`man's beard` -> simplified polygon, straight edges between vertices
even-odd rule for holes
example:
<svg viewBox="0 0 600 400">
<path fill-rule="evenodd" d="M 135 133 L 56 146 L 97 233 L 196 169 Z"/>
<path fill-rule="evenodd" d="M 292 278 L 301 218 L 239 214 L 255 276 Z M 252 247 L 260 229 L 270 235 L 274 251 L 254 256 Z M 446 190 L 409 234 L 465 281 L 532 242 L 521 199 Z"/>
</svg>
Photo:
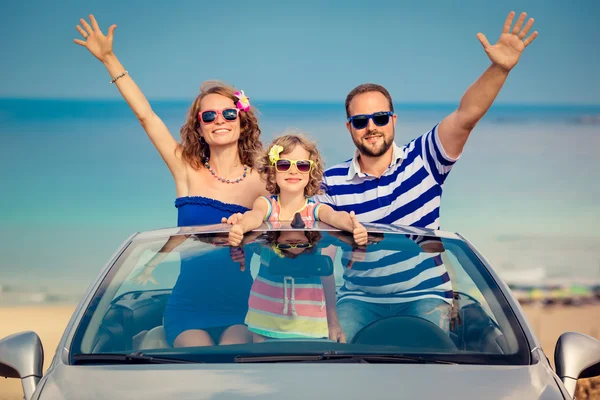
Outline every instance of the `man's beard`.
<svg viewBox="0 0 600 400">
<path fill-rule="evenodd" d="M 393 142 L 393 136 L 391 141 L 386 141 L 385 135 L 381 132 L 376 130 L 367 133 L 360 139 L 355 139 L 354 136 L 352 137 L 355 145 L 361 154 L 370 157 L 379 157 L 386 153 L 390 148 Z M 369 147 L 361 142 L 370 136 L 380 136 L 382 140 L 382 145 L 378 148 Z"/>
</svg>

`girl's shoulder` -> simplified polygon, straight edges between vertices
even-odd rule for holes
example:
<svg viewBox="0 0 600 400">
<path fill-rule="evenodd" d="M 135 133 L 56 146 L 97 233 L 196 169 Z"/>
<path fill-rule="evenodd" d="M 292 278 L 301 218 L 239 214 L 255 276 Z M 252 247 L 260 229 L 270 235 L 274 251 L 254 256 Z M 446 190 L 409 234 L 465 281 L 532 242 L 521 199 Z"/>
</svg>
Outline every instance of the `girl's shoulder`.
<svg viewBox="0 0 600 400">
<path fill-rule="evenodd" d="M 274 204 L 278 204 L 278 196 L 276 195 L 271 195 L 265 196 L 267 195 L 262 195 L 259 197 L 265 200 L 269 203 Z"/>
<path fill-rule="evenodd" d="M 310 207 L 315 208 L 325 204 L 326 203 L 322 203 L 312 197 L 308 198 L 307 199 L 307 206 Z"/>
<path fill-rule="evenodd" d="M 278 199 L 278 195 L 272 195 L 268 196 L 260 196 L 259 198 L 266 202 L 267 207 L 267 211 L 264 217 L 263 221 L 268 221 L 274 217 L 278 217 L 280 210 Z"/>
</svg>

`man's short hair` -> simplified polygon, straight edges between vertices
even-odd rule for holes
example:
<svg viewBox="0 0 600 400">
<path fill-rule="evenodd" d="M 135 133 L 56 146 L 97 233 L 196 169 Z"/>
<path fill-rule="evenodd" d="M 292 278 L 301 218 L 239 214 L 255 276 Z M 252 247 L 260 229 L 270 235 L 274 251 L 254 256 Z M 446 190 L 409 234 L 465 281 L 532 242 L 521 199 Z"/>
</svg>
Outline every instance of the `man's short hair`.
<svg viewBox="0 0 600 400">
<path fill-rule="evenodd" d="M 385 96 L 388 101 L 389 105 L 389 111 L 394 111 L 393 103 L 391 96 L 387 90 L 383 86 L 376 84 L 370 83 L 366 83 L 358 86 L 353 89 L 346 97 L 345 106 L 347 117 L 350 117 L 349 106 L 354 97 L 360 94 L 371 92 L 377 92 L 381 93 Z"/>
</svg>

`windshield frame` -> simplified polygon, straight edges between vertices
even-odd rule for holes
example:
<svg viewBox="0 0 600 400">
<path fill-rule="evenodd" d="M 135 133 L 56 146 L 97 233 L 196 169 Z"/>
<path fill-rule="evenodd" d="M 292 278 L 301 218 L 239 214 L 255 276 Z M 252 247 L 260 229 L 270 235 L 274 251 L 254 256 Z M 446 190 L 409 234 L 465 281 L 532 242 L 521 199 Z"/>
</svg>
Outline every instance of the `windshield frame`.
<svg viewBox="0 0 600 400">
<path fill-rule="evenodd" d="M 506 290 L 506 286 L 489 264 L 466 238 L 459 235 L 444 235 L 432 230 L 427 230 L 425 235 L 456 241 L 470 260 L 475 260 L 474 264 L 507 317 L 511 328 L 516 336 L 519 348 L 517 353 L 509 355 L 496 355 L 480 353 L 464 354 L 467 360 L 472 356 L 489 359 L 489 364 L 514 365 L 528 365 L 532 364 L 531 348 L 532 339 L 529 334 L 527 323 L 523 319 L 517 304 L 515 308 L 514 300 Z M 188 235 L 194 233 L 169 230 L 161 234 L 141 235 L 132 235 L 114 255 L 107 268 L 90 289 L 85 299 L 80 305 L 78 316 L 73 318 L 70 324 L 72 333 L 67 345 L 63 347 L 68 353 L 68 364 L 74 364 L 73 355 L 78 354 L 94 354 L 81 352 L 84 335 L 88 330 L 91 320 L 100 306 L 101 299 L 105 299 L 108 308 L 116 299 L 106 300 L 112 296 L 104 296 L 109 289 L 114 285 L 115 295 L 118 290 L 121 282 L 115 285 L 115 277 L 123 272 L 121 268 L 130 255 L 141 245 L 161 239 L 167 239 L 171 236 Z M 190 347 L 181 349 L 175 348 L 156 350 L 145 350 L 144 354 L 163 356 L 182 354 L 190 355 Z M 371 229 L 367 223 L 367 230 L 372 233 L 385 233 L 395 235 L 405 235 L 412 232 L 408 230 L 384 229 Z M 448 353 L 440 353 L 439 356 L 450 361 L 460 363 L 460 359 L 453 359 L 460 354 L 453 353 L 450 359 Z M 211 234 L 222 233 L 223 230 L 208 230 L 199 229 L 199 234 Z M 434 353 L 406 353 L 407 357 L 418 355 L 426 357 L 434 356 Z M 323 232 L 334 231 L 340 232 L 336 229 L 315 228 L 302 230 L 314 230 Z M 274 229 L 256 229 L 261 232 L 285 230 L 280 228 Z M 213 352 L 221 353 L 222 349 L 214 350 L 220 346 L 211 347 Z M 373 354 L 385 354 L 398 353 L 393 351 L 389 353 L 373 352 Z M 353 352 L 347 349 L 341 353 L 349 354 Z M 256 354 L 256 348 L 251 354 Z M 478 264 L 486 270 L 481 269 Z M 331 345 L 336 343 L 327 343 Z"/>
</svg>

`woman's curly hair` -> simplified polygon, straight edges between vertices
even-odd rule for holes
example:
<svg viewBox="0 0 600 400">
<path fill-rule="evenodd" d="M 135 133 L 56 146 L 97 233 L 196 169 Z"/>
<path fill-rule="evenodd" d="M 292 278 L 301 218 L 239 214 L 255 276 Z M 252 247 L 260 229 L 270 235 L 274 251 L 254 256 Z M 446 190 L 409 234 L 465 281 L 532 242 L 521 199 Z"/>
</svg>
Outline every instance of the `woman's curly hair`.
<svg viewBox="0 0 600 400">
<path fill-rule="evenodd" d="M 266 183 L 266 189 L 273 195 L 281 193 L 276 181 L 276 171 L 275 166 L 271 163 L 268 153 L 273 145 L 278 145 L 282 146 L 284 150 L 279 155 L 285 154 L 290 152 L 298 145 L 302 146 L 309 154 L 309 159 L 313 161 L 313 166 L 310 172 L 309 181 L 304 190 L 305 197 L 311 197 L 322 192 L 321 184 L 324 170 L 324 164 L 315 142 L 310 140 L 302 134 L 287 134 L 275 138 L 268 148 L 258 160 L 258 170 L 261 174 L 263 179 Z"/>
<path fill-rule="evenodd" d="M 200 89 L 200 93 L 189 108 L 186 121 L 180 130 L 181 138 L 181 148 L 183 160 L 188 163 L 195 169 L 199 169 L 210 157 L 210 151 L 206 142 L 200 140 L 200 136 L 197 131 L 199 127 L 198 116 L 201 101 L 209 94 L 218 94 L 231 99 L 235 102 L 239 99 L 234 95 L 235 89 L 229 85 L 218 81 L 208 81 L 203 83 Z M 255 109 L 252 105 L 249 111 L 239 111 L 240 129 L 240 137 L 238 141 L 238 149 L 240 158 L 242 163 L 252 168 L 256 167 L 255 157 L 257 152 L 262 151 L 262 143 L 260 140 L 261 131 L 259 127 Z"/>
</svg>

